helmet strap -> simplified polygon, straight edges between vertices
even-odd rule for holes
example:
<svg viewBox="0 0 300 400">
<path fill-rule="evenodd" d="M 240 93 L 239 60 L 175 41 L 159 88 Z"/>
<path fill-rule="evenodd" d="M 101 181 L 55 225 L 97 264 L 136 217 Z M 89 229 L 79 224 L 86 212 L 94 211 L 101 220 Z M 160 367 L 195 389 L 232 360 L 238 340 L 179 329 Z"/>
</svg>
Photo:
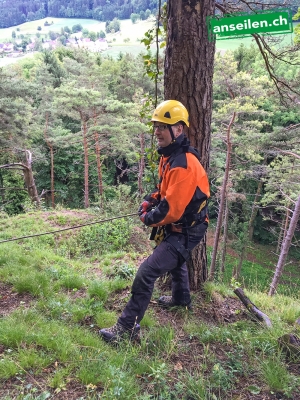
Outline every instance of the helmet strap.
<svg viewBox="0 0 300 400">
<path fill-rule="evenodd" d="M 171 125 L 168 125 L 169 130 L 171 137 L 173 143 L 176 139 L 173 132 Z"/>
</svg>

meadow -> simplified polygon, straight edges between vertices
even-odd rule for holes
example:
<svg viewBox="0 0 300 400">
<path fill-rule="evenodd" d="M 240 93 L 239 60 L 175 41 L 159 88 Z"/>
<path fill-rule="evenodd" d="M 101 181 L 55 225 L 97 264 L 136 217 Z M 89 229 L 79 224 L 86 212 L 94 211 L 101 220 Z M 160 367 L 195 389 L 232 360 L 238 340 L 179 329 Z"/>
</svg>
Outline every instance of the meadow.
<svg viewBox="0 0 300 400">
<path fill-rule="evenodd" d="M 269 274 L 265 274 L 268 250 L 256 247 L 256 262 L 245 261 L 242 270 L 245 277 L 251 276 L 254 268 L 259 285 L 249 281 L 242 284 L 247 296 L 272 320 L 272 327 L 268 328 L 251 316 L 233 292 L 238 282 L 224 283 L 208 282 L 201 292 L 192 293 L 193 310 L 180 309 L 164 310 L 157 307 L 157 297 L 171 290 L 162 282 L 156 283 L 151 303 L 141 324 L 142 334 L 137 341 L 108 344 L 99 339 L 98 330 L 113 324 L 129 298 L 132 279 L 141 260 L 151 252 L 148 236 L 136 218 L 130 218 L 33 238 L 0 244 L 0 398 L 9 400 L 74 399 L 131 399 L 142 400 L 159 399 L 163 400 L 180 399 L 216 400 L 249 399 L 300 399 L 300 382 L 297 353 L 288 356 L 278 340 L 286 335 L 296 335 L 300 327 L 294 324 L 300 314 L 299 287 L 291 287 L 286 281 L 288 274 L 284 275 L 281 290 L 285 285 L 287 289 L 270 298 L 264 291 L 269 281 Z M 103 219 L 107 213 L 94 210 L 66 210 L 58 207 L 56 211 L 32 211 L 13 217 L 0 214 L 1 227 L 0 240 L 75 226 L 88 221 Z M 230 275 L 235 257 L 229 257 L 225 265 Z"/>
</svg>

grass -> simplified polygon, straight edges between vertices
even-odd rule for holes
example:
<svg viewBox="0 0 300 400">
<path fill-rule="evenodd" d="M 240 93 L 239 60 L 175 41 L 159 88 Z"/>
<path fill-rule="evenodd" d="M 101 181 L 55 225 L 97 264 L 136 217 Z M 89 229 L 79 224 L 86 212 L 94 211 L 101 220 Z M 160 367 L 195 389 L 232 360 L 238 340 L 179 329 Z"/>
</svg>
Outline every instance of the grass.
<svg viewBox="0 0 300 400">
<path fill-rule="evenodd" d="M 284 334 L 298 331 L 294 324 L 300 313 L 299 297 L 296 293 L 278 294 L 270 298 L 256 286 L 244 289 L 248 297 L 272 319 L 273 327 L 268 329 L 246 317 L 242 311 L 234 313 L 236 322 L 227 323 L 214 317 L 223 302 L 232 299 L 232 288 L 226 283 L 206 283 L 203 294 L 193 293 L 194 313 L 175 309 L 171 311 L 159 310 L 155 304 L 151 304 L 141 324 L 142 332 L 140 343 L 121 342 L 115 347 L 100 340 L 97 330 L 114 324 L 129 297 L 130 283 L 141 256 L 130 243 L 130 230 L 121 223 L 109 227 L 99 239 L 98 235 L 101 230 L 73 231 L 67 235 L 39 237 L 0 245 L 0 283 L 12 286 L 12 300 L 14 292 L 31 295 L 30 303 L 16 305 L 14 310 L 0 319 L 0 397 L 4 399 L 19 398 L 29 399 L 54 398 L 59 392 L 67 398 L 78 389 L 78 398 L 97 399 L 181 399 L 226 400 L 232 399 L 237 390 L 244 397 L 257 393 L 266 398 L 274 393 L 292 399 L 300 396 L 299 389 L 300 383 L 299 374 L 291 362 L 287 362 L 278 346 L 278 338 Z M 86 221 L 86 213 L 74 212 L 50 212 L 45 213 L 39 212 L 1 219 L 0 240 L 30 232 L 31 225 L 34 233 Z M 246 282 L 250 282 L 252 267 L 245 263 L 242 271 Z M 96 242 L 101 251 L 94 247 L 86 252 L 89 242 Z M 256 266 L 258 273 L 265 268 L 258 261 Z M 261 275 L 261 279 L 266 286 L 269 275 Z M 162 293 L 158 284 L 155 289 L 156 296 Z M 59 250 L 64 247 L 70 250 L 63 255 Z M 125 230 L 126 241 L 119 237 Z M 128 224 L 132 227 L 136 222 L 129 219 Z M 229 258 L 230 265 L 234 264 L 234 259 Z"/>
</svg>

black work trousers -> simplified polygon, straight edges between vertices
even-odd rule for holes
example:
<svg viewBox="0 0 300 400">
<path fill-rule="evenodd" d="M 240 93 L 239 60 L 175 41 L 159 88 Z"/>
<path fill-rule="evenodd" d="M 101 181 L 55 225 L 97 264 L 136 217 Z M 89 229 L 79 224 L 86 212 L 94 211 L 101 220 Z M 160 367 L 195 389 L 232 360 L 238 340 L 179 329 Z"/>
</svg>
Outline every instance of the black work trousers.
<svg viewBox="0 0 300 400">
<path fill-rule="evenodd" d="M 167 237 L 155 248 L 153 252 L 140 266 L 134 280 L 131 291 L 132 295 L 123 312 L 117 321 L 126 328 L 131 329 L 137 323 L 141 321 L 145 313 L 151 299 L 155 281 L 169 271 L 172 276 L 172 296 L 175 304 L 182 305 L 186 305 L 190 303 L 190 294 L 188 270 L 184 259 L 174 246 L 169 243 Z M 189 231 L 188 250 L 192 250 L 202 239 L 207 229 L 207 222 L 196 226 Z M 186 246 L 186 235 L 179 233 L 170 233 L 170 235 L 175 235 L 177 241 Z"/>
</svg>

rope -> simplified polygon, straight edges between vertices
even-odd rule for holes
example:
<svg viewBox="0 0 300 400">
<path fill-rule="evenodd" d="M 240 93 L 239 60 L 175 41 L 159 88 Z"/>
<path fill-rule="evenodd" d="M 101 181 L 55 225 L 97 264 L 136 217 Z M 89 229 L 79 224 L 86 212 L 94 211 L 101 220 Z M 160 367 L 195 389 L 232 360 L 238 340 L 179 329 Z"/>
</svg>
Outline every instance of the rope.
<svg viewBox="0 0 300 400">
<path fill-rule="evenodd" d="M 102 220 L 100 220 L 84 224 L 66 228 L 64 228 L 57 230 L 49 232 L 44 232 L 42 233 L 25 236 L 15 238 L 11 238 L 6 240 L 0 241 L 0 245 L 2 243 L 19 240 L 29 238 L 56 233 L 64 231 L 69 230 L 75 229 L 90 225 L 106 222 L 111 221 L 117 219 L 126 218 L 132 216 L 136 216 L 137 214 L 138 213 L 133 213 L 131 214 L 127 214 L 122 216 L 114 217 Z"/>
</svg>

